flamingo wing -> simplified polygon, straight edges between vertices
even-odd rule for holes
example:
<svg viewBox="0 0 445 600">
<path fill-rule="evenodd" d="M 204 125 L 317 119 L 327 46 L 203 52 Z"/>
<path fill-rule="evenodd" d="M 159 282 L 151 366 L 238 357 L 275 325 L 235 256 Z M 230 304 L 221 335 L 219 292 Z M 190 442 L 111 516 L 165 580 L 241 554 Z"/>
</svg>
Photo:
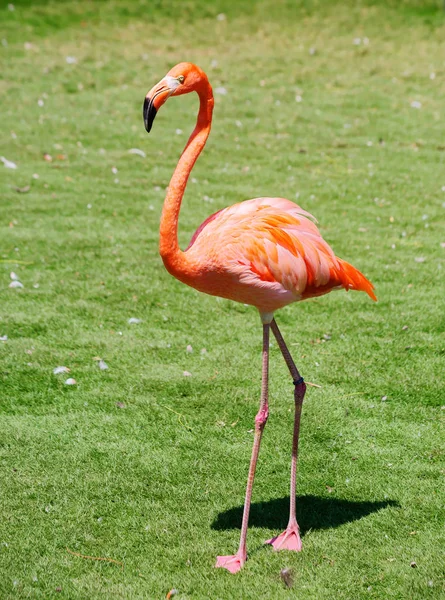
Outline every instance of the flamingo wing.
<svg viewBox="0 0 445 600">
<path fill-rule="evenodd" d="M 332 289 L 340 287 L 364 291 L 375 300 L 372 284 L 352 265 L 336 257 L 332 250 L 322 237 L 311 214 L 289 200 L 278 198 L 260 198 L 236 204 L 209 217 L 196 232 L 189 247 L 201 255 L 205 253 L 211 265 L 227 269 L 242 282 L 254 288 L 270 288 L 270 292 L 284 292 L 291 302 L 324 294 Z"/>
</svg>

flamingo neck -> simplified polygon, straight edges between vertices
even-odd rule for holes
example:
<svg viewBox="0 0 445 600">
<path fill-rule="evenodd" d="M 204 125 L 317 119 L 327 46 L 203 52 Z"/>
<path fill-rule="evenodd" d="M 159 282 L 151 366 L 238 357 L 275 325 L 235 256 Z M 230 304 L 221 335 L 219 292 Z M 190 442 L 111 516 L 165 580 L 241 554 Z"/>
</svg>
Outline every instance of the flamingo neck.
<svg viewBox="0 0 445 600">
<path fill-rule="evenodd" d="M 196 125 L 178 162 L 170 181 L 163 207 L 160 226 L 160 253 L 165 266 L 171 274 L 176 275 L 185 270 L 187 261 L 186 254 L 179 249 L 178 236 L 178 220 L 182 200 L 190 173 L 196 161 L 204 147 L 210 132 L 214 102 L 212 90 L 210 85 L 207 81 L 207 85 L 198 91 L 200 105 Z"/>
</svg>

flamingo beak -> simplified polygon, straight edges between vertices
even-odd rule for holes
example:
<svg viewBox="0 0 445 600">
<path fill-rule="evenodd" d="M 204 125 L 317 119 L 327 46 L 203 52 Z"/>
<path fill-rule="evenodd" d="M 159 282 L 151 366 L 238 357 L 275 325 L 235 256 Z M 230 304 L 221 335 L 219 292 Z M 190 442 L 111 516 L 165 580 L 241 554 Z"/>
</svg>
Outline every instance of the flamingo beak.
<svg viewBox="0 0 445 600">
<path fill-rule="evenodd" d="M 148 134 L 151 130 L 153 122 L 159 109 L 165 102 L 176 90 L 180 84 L 178 78 L 167 75 L 148 92 L 144 101 L 143 110 L 144 124 Z"/>
<path fill-rule="evenodd" d="M 157 108 L 155 107 L 153 98 L 147 95 L 144 101 L 143 110 L 143 116 L 145 128 L 148 133 L 151 131 L 152 125 L 157 113 Z"/>
<path fill-rule="evenodd" d="M 172 92 L 165 78 L 164 78 L 150 90 L 145 98 L 143 108 L 143 112 L 144 124 L 147 132 L 150 132 L 152 127 L 153 122 L 158 110 L 165 102 Z"/>
</svg>

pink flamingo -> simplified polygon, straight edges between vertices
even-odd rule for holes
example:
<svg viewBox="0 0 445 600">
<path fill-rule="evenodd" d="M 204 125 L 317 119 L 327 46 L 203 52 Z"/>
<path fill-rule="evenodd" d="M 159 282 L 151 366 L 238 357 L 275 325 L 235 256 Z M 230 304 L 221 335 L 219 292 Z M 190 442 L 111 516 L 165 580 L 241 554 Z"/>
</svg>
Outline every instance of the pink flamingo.
<svg viewBox="0 0 445 600">
<path fill-rule="evenodd" d="M 269 334 L 271 328 L 294 382 L 295 413 L 291 465 L 290 490 L 290 516 L 286 531 L 267 541 L 276 550 L 302 550 L 296 515 L 296 471 L 301 410 L 306 387 L 284 341 L 274 318 L 275 311 L 291 303 L 322 295 L 338 288 L 364 291 L 375 301 L 373 285 L 354 267 L 336 256 L 321 236 L 310 214 L 291 201 L 281 198 L 259 198 L 245 201 L 224 209 L 212 215 L 198 228 L 185 252 L 179 248 L 177 232 L 179 211 L 189 175 L 209 136 L 214 104 L 212 89 L 205 73 L 193 63 L 180 63 L 171 69 L 168 73 L 146 96 L 143 109 L 145 128 L 149 133 L 156 113 L 169 97 L 197 92 L 200 104 L 196 125 L 179 160 L 170 182 L 164 202 L 160 226 L 160 253 L 166 268 L 174 277 L 199 291 L 255 306 L 259 311 L 263 326 L 262 379 L 260 406 L 255 419 L 255 430 L 252 455 L 248 476 L 239 547 L 237 554 L 217 557 L 216 567 L 222 567 L 233 573 L 239 571 L 247 560 L 246 541 L 252 489 L 262 434 L 268 415 Z"/>
</svg>

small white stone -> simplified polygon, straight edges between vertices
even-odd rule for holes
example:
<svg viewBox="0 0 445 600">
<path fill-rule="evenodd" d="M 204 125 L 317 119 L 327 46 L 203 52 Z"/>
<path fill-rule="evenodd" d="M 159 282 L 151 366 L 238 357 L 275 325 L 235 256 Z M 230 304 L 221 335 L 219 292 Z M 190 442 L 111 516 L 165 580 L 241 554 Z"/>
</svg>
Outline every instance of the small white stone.
<svg viewBox="0 0 445 600">
<path fill-rule="evenodd" d="M 361 43 L 361 38 L 354 38 L 353 43 L 355 45 L 360 45 Z"/>
<path fill-rule="evenodd" d="M 182 135 L 183 133 L 184 132 L 180 129 L 178 127 L 175 131 L 176 135 Z"/>
<path fill-rule="evenodd" d="M 69 373 L 71 369 L 68 369 L 68 367 L 56 367 L 53 371 L 54 375 L 58 375 L 60 373 Z"/>
<path fill-rule="evenodd" d="M 0 156 L 0 160 L 4 165 L 7 168 L 13 169 L 17 169 L 17 165 L 14 162 L 10 161 L 4 157 L 2 156 Z"/>
<path fill-rule="evenodd" d="M 58 375 L 56 374 L 65 373 L 69 373 L 70 371 L 70 369 L 68 367 L 64 366 L 59 366 L 53 369 L 53 374 Z"/>
<path fill-rule="evenodd" d="M 429 76 L 430 80 L 434 80 L 436 78 L 436 74 L 435 72 L 431 72 Z"/>
<path fill-rule="evenodd" d="M 87 209 L 91 209 L 92 208 L 92 204 L 90 203 L 88 204 L 87 205 Z"/>
<path fill-rule="evenodd" d="M 226 15 L 223 13 L 221 13 L 217 15 L 217 20 L 220 21 L 225 21 L 226 19 Z"/>
<path fill-rule="evenodd" d="M 302 102 L 302 96 L 300 95 L 296 95 L 295 99 L 298 103 Z"/>
<path fill-rule="evenodd" d="M 137 148 L 132 148 L 128 150 L 128 153 L 131 154 L 137 155 L 143 158 L 147 157 L 146 156 L 145 152 Z"/>
<path fill-rule="evenodd" d="M 113 166 L 111 169 L 111 170 L 113 174 L 117 174 L 118 172 L 118 171 L 117 167 Z"/>
<path fill-rule="evenodd" d="M 73 64 L 77 63 L 77 61 L 76 57 L 70 56 L 66 56 L 66 60 L 65 58 L 67 64 Z"/>
<path fill-rule="evenodd" d="M 132 317 L 134 318 L 129 318 L 128 321 L 129 324 L 138 324 L 142 322 L 141 319 L 136 318 Z"/>
<path fill-rule="evenodd" d="M 215 91 L 215 94 L 222 95 L 227 95 L 227 89 L 224 87 L 216 87 L 214 91 Z"/>
<path fill-rule="evenodd" d="M 19 280 L 19 279 L 18 275 L 14 272 L 10 272 L 10 279 L 13 280 Z"/>
<path fill-rule="evenodd" d="M 108 369 L 108 365 L 103 360 L 99 360 L 101 361 L 98 361 L 98 365 L 100 370 L 106 370 Z"/>
<path fill-rule="evenodd" d="M 35 172 L 32 176 L 33 179 L 39 179 L 39 175 L 36 173 Z"/>
<path fill-rule="evenodd" d="M 8 3 L 8 10 L 12 12 L 16 9 L 15 8 L 14 4 L 10 3 L 9 5 Z"/>
<path fill-rule="evenodd" d="M 309 54 L 312 56 L 316 54 L 316 49 L 312 47 L 309 50 Z"/>
<path fill-rule="evenodd" d="M 425 262 L 426 258 L 424 257 L 415 257 L 415 262 L 420 263 L 421 263 Z"/>
<path fill-rule="evenodd" d="M 189 377 L 193 375 L 191 373 L 187 371 L 183 371 L 183 376 L 185 377 Z"/>
<path fill-rule="evenodd" d="M 9 285 L 8 287 L 11 288 L 22 288 L 24 287 L 22 283 L 19 281 L 12 281 Z"/>
<path fill-rule="evenodd" d="M 65 385 L 69 385 L 72 386 L 77 384 L 76 380 L 73 378 L 69 378 L 65 381 Z"/>
<path fill-rule="evenodd" d="M 186 349 L 187 353 L 192 353 L 193 351 L 193 349 L 191 345 L 189 345 L 191 344 L 187 345 Z"/>
<path fill-rule="evenodd" d="M 421 102 L 417 101 L 412 101 L 410 105 L 411 107 L 416 109 L 420 109 L 422 106 Z"/>
<path fill-rule="evenodd" d="M 5 342 L 8 340 L 8 336 L 6 335 L 2 335 L 4 336 L 0 336 L 0 341 Z"/>
<path fill-rule="evenodd" d="M 43 107 L 44 106 L 44 102 L 43 99 L 39 99 L 37 103 L 39 107 Z"/>
</svg>

